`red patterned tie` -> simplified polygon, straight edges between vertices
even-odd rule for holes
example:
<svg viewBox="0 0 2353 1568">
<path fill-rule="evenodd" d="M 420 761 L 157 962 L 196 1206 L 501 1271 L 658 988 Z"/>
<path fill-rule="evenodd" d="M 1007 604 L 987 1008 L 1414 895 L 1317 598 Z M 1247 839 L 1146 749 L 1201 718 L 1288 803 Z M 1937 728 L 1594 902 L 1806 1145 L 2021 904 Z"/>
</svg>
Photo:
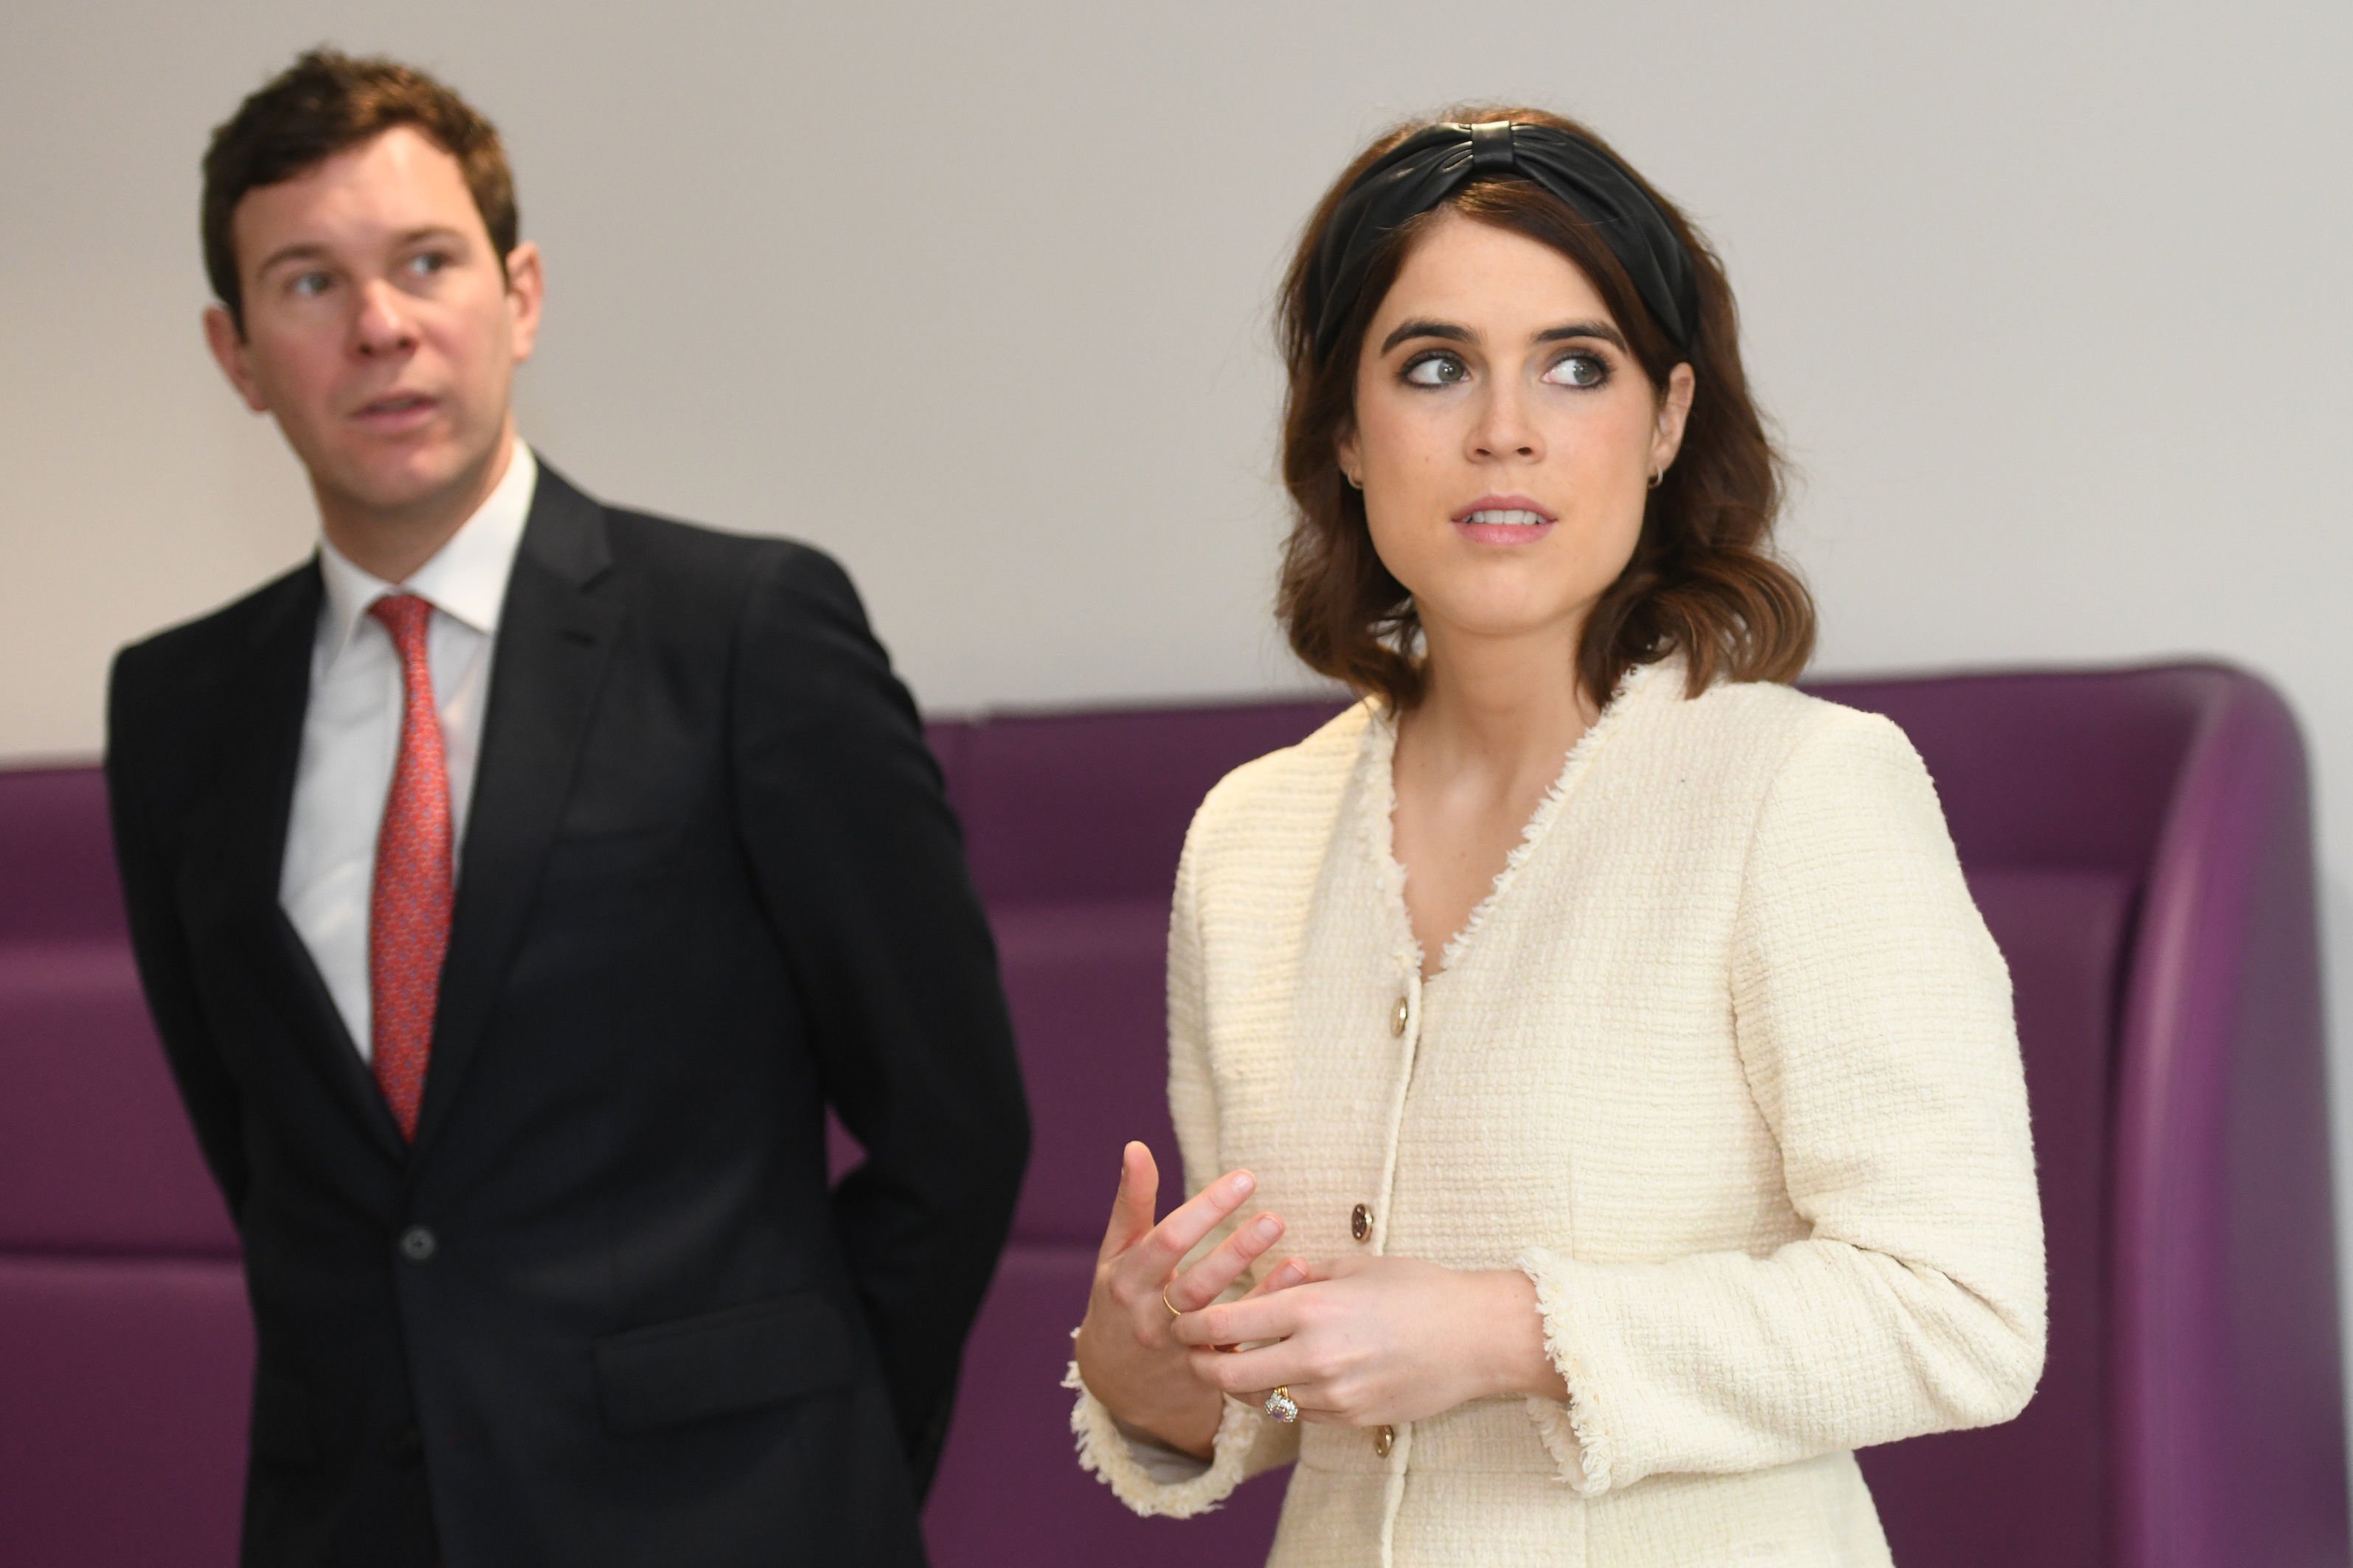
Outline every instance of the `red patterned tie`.
<svg viewBox="0 0 2353 1568">
<path fill-rule="evenodd" d="M 405 698 L 398 753 L 378 841 L 370 908 L 371 1027 L 373 1071 L 405 1137 L 413 1141 L 422 1096 L 452 905 L 451 821 L 444 749 L 428 662 L 427 632 L 432 606 L 421 597 L 403 594 L 377 600 L 368 612 L 387 627 L 402 666 Z"/>
</svg>

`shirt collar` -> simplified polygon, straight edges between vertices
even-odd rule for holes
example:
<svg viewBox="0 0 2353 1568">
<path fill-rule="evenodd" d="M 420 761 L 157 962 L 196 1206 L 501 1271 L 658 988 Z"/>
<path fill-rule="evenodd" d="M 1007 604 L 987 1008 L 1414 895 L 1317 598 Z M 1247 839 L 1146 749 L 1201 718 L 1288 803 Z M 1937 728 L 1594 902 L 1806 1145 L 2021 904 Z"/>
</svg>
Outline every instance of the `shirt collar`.
<svg viewBox="0 0 2353 1568">
<path fill-rule="evenodd" d="M 403 591 L 424 598 L 437 609 L 489 637 L 495 636 L 504 595 L 535 490 L 537 466 L 532 450 L 517 437 L 506 472 L 491 494 L 450 539 L 402 584 L 386 584 L 353 562 L 322 535 L 320 563 L 325 588 L 324 617 L 325 661 L 328 666 L 348 647 L 361 619 L 376 600 Z"/>
</svg>

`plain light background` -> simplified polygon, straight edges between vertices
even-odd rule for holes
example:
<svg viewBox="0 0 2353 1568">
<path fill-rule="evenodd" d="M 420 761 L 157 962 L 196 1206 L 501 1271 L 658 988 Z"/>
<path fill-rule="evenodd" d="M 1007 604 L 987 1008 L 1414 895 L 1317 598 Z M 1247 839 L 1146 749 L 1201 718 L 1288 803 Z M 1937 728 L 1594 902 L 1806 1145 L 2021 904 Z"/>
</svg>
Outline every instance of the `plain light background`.
<svg viewBox="0 0 2353 1568">
<path fill-rule="evenodd" d="M 1750 373 L 1802 473 L 1784 539 L 1821 600 L 1821 668 L 1834 673 L 2221 656 L 2274 679 L 2299 711 L 2315 761 L 2338 1059 L 2353 1013 L 2353 632 L 2347 624 L 2353 476 L 2353 5 L 1979 0 L 1968 5 L 1477 3 L 745 5 L 249 0 L 231 8 L 134 0 L 15 0 L 0 22 L 0 761 L 94 756 L 106 659 L 119 643 L 227 600 L 301 557 L 315 528 L 306 491 L 271 426 L 245 414 L 202 350 L 196 164 L 209 128 L 308 43 L 395 52 L 442 73 L 501 125 L 517 171 L 524 229 L 548 254 L 549 318 L 519 395 L 526 436 L 598 495 L 728 527 L 810 538 L 846 562 L 918 698 L 935 710 L 1250 694 L 1305 685 L 1270 625 L 1271 572 L 1284 518 L 1274 471 L 1271 294 L 1306 208 L 1361 142 L 1393 120 L 1468 99 L 1530 100 L 1588 119 L 1715 237 L 1745 310 Z M 2353 1078 L 2337 1072 L 2341 1151 Z"/>
</svg>

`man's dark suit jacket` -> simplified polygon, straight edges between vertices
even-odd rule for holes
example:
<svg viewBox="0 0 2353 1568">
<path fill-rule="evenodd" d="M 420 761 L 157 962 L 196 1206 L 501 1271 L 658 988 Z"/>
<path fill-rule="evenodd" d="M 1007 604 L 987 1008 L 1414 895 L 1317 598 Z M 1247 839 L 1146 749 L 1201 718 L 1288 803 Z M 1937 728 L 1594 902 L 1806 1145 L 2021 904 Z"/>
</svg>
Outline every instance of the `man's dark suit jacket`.
<svg viewBox="0 0 2353 1568">
<path fill-rule="evenodd" d="M 725 535 L 601 506 L 543 467 L 504 605 L 417 1135 L 407 1148 L 277 896 L 322 584 L 314 563 L 217 613 L 123 651 L 111 677 L 108 777 L 137 962 L 172 1068 L 240 1234 L 259 1340 L 243 1562 L 385 1568 L 919 1563 L 915 1506 L 941 1446 L 963 1344 L 1004 1239 L 1027 1151 L 1027 1117 L 992 944 L 920 723 L 838 565 L 808 547 Z M 823 1118 L 828 1101 L 867 1149 L 866 1163 L 828 1193 Z"/>
</svg>

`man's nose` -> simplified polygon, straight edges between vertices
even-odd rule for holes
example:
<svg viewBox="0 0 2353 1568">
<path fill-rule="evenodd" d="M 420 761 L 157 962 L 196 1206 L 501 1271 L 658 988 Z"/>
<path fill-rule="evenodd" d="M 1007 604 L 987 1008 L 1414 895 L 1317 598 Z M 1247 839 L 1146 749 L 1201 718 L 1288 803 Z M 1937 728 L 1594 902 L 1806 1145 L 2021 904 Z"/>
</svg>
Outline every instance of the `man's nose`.
<svg viewBox="0 0 2353 1568">
<path fill-rule="evenodd" d="M 415 344 L 417 333 L 403 296 L 388 283 L 379 280 L 364 285 L 358 292 L 358 310 L 353 323 L 354 343 L 359 353 L 370 357 L 403 352 Z"/>
</svg>

